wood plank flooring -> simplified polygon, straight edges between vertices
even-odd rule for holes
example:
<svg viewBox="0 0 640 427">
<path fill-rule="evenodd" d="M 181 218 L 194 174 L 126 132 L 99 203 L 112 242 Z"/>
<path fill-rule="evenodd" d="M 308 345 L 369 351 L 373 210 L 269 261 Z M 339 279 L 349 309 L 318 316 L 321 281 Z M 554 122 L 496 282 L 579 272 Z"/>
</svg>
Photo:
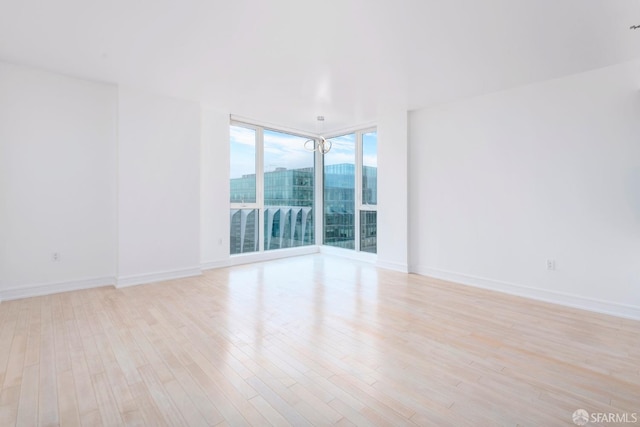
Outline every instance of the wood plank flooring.
<svg viewBox="0 0 640 427">
<path fill-rule="evenodd" d="M 203 276 L 117 290 L 107 287 L 0 303 L 0 426 L 246 426 L 327 425 L 354 426 L 572 426 L 571 414 L 581 407 L 589 412 L 636 413 L 640 420 L 640 322 L 580 311 L 430 279 L 388 271 L 333 257 L 314 255 L 208 271 Z"/>
</svg>

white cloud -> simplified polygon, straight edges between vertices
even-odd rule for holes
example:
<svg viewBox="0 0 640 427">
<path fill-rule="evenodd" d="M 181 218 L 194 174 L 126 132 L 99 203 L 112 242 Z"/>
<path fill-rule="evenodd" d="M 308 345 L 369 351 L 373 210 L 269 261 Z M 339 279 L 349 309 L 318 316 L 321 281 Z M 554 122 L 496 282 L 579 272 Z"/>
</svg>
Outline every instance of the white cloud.
<svg viewBox="0 0 640 427">
<path fill-rule="evenodd" d="M 304 144 L 307 138 L 268 130 L 264 130 L 264 168 L 266 172 L 273 171 L 277 168 L 295 169 L 312 167 L 314 163 L 314 153 L 305 149 Z M 255 146 L 255 130 L 236 126 L 231 126 L 231 144 L 239 144 L 231 166 L 231 177 L 241 177 L 242 175 L 255 173 L 255 151 L 249 148 Z M 355 134 L 350 134 L 331 139 L 332 145 L 331 151 L 325 155 L 325 164 L 329 165 L 346 163 L 355 164 Z M 365 165 L 376 165 L 376 155 L 365 153 L 364 158 Z"/>
<path fill-rule="evenodd" d="M 272 171 L 279 167 L 290 169 L 297 169 L 301 168 L 312 167 L 314 163 L 314 158 L 313 153 L 304 148 L 304 144 L 307 138 L 265 130 L 264 135 L 265 171 Z"/>
<path fill-rule="evenodd" d="M 236 126 L 230 126 L 230 139 L 232 143 L 242 144 L 244 145 L 255 146 L 255 131 L 252 129 Z"/>
<path fill-rule="evenodd" d="M 363 164 L 364 166 L 368 166 L 377 167 L 377 155 L 373 154 L 363 154 Z"/>
</svg>

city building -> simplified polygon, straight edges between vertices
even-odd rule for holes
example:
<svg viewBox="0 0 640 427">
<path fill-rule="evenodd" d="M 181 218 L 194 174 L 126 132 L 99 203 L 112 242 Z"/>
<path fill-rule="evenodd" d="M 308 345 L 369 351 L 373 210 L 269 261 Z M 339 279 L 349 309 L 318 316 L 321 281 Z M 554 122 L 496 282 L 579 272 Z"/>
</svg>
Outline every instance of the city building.
<svg viewBox="0 0 640 427">
<path fill-rule="evenodd" d="M 314 244 L 314 168 L 290 169 L 278 168 L 264 174 L 264 186 L 265 212 L 262 219 L 265 236 L 264 240 L 265 250 L 302 246 Z M 323 216 L 324 244 L 349 249 L 355 249 L 355 164 L 337 164 L 324 166 Z M 260 219 L 256 210 L 231 209 L 230 250 L 231 254 L 254 252 L 258 250 L 258 234 Z M 361 241 L 360 251 L 376 253 L 376 212 L 363 212 L 360 217 Z M 255 194 L 256 174 L 250 174 L 230 180 L 231 202 L 241 202 Z M 373 204 L 377 204 L 377 167 L 363 166 L 363 191 L 368 195 L 364 197 Z"/>
</svg>

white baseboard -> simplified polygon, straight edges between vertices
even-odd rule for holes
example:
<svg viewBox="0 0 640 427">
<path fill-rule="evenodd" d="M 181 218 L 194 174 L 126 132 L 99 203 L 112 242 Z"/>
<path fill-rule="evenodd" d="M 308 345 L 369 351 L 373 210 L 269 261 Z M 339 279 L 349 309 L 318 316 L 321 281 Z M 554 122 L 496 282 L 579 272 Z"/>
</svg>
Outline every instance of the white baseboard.
<svg viewBox="0 0 640 427">
<path fill-rule="evenodd" d="M 340 257 L 375 264 L 377 260 L 377 255 L 365 252 L 358 252 L 354 250 L 324 245 L 320 247 L 320 253 L 327 255 L 337 256 Z"/>
<path fill-rule="evenodd" d="M 60 282 L 54 282 L 10 288 L 11 289 L 0 290 L 0 301 L 5 301 L 40 296 L 49 295 L 64 292 L 114 285 L 115 277 L 99 277 Z"/>
<path fill-rule="evenodd" d="M 202 262 L 201 269 L 205 270 L 228 267 L 238 265 L 273 260 L 290 257 L 321 253 L 322 254 L 341 257 L 371 263 L 375 263 L 378 267 L 408 273 L 408 266 L 404 264 L 388 262 L 380 262 L 376 263 L 377 258 L 376 254 L 365 253 L 347 249 L 325 246 L 316 245 L 314 246 L 308 246 L 273 250 L 269 251 L 232 255 L 228 259 L 224 260 Z"/>
<path fill-rule="evenodd" d="M 410 271 L 417 274 L 462 284 L 509 294 L 579 309 L 631 319 L 640 320 L 640 307 L 622 304 L 614 302 L 598 300 L 581 296 L 525 286 L 491 279 L 421 266 L 413 266 Z"/>
<path fill-rule="evenodd" d="M 117 278 L 115 285 L 116 288 L 120 288 L 164 281 L 196 276 L 203 274 L 202 273 L 200 266 L 188 268 L 151 273 L 123 276 Z"/>
<path fill-rule="evenodd" d="M 404 273 L 408 273 L 409 269 L 407 264 L 393 262 L 377 260 L 376 265 L 377 267 L 389 270 L 391 270 Z"/>
<path fill-rule="evenodd" d="M 308 246 L 271 250 L 263 252 L 241 254 L 230 256 L 227 266 L 231 266 L 273 260 L 297 256 L 315 254 L 319 252 L 318 246 L 313 245 Z"/>
<path fill-rule="evenodd" d="M 210 261 L 202 262 L 200 267 L 202 271 L 212 269 L 223 268 L 227 267 L 231 265 L 229 261 L 230 260 L 222 260 L 220 261 Z"/>
</svg>

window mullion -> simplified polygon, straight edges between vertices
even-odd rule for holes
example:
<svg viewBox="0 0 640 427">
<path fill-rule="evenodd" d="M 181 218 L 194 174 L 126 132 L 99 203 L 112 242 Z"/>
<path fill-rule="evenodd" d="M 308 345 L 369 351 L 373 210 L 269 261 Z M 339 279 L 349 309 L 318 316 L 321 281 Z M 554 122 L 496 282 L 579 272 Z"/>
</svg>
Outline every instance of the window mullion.
<svg viewBox="0 0 640 427">
<path fill-rule="evenodd" d="M 314 153 L 315 171 L 314 193 L 315 197 L 313 210 L 314 214 L 315 236 L 314 240 L 316 245 L 324 245 L 324 214 L 325 210 L 324 203 L 324 156 L 315 151 Z"/>
<path fill-rule="evenodd" d="M 264 133 L 262 127 L 258 127 L 256 137 L 256 193 L 257 191 L 256 198 L 259 220 L 258 218 L 258 224 L 259 228 L 258 232 L 259 252 L 264 252 L 264 223 L 265 219 L 264 196 Z"/>
<path fill-rule="evenodd" d="M 356 143 L 355 152 L 356 156 L 355 169 L 355 197 L 354 203 L 355 205 L 354 220 L 355 234 L 354 232 L 355 244 L 355 250 L 360 252 L 360 236 L 361 232 L 360 227 L 360 211 L 362 207 L 362 172 L 363 168 L 362 141 L 362 132 L 356 132 Z"/>
<path fill-rule="evenodd" d="M 259 208 L 259 204 L 257 203 L 230 203 L 230 208 L 235 209 L 257 209 Z"/>
</svg>

